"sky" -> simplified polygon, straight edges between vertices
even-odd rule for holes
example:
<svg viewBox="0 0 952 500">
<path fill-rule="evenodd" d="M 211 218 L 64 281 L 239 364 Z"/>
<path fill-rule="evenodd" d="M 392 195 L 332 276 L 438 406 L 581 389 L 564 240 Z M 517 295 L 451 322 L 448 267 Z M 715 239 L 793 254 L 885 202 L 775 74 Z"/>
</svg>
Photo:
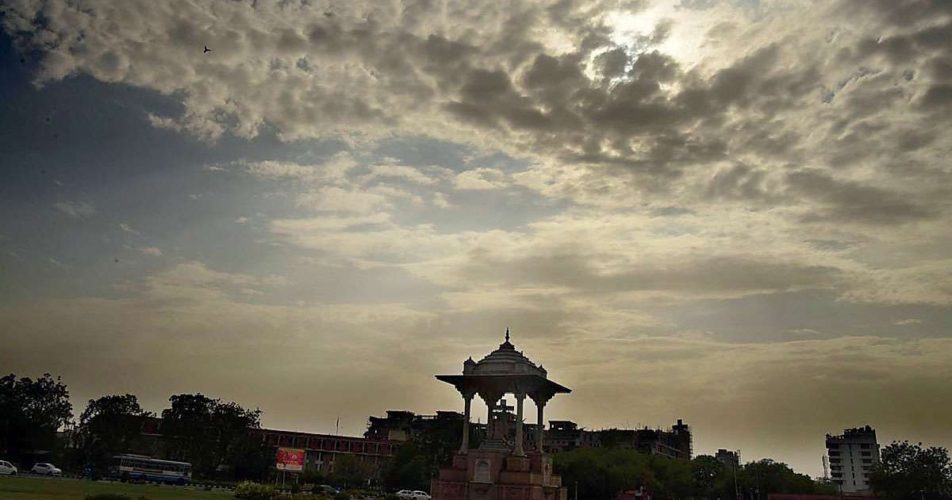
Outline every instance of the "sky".
<svg viewBox="0 0 952 500">
<path fill-rule="evenodd" d="M 115 393 L 136 393 L 147 410 L 162 411 L 171 393 L 200 392 L 262 409 L 264 426 L 315 432 L 363 433 L 367 417 L 400 408 L 424 413 L 463 408 L 459 395 L 432 375 L 459 373 L 467 356 L 477 360 L 497 347 L 509 326 L 515 346 L 573 392 L 549 403 L 546 417 L 572 420 L 589 429 L 670 426 L 679 417 L 693 427 L 695 454 L 739 448 L 745 461 L 767 456 L 819 476 L 825 435 L 869 423 L 883 444 L 900 439 L 952 447 L 952 133 L 952 3 L 941 0 L 826 0 L 298 1 L 8 1 L 0 8 L 0 371 L 24 376 L 59 375 L 70 387 L 77 415 L 88 399 Z"/>
</svg>

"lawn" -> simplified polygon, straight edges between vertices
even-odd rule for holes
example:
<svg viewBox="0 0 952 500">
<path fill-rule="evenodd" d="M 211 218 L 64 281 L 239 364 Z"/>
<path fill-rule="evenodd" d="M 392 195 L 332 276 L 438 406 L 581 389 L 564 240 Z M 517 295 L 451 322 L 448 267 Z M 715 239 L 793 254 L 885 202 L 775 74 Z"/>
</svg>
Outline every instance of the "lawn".
<svg viewBox="0 0 952 500">
<path fill-rule="evenodd" d="M 235 498 L 230 492 L 205 491 L 185 487 L 144 484 L 128 484 L 67 479 L 53 479 L 22 477 L 0 477 L 0 500 L 83 500 L 88 495 L 103 493 L 115 493 L 127 495 L 134 500 L 152 500 L 175 499 L 198 500 L 222 500 Z"/>
</svg>

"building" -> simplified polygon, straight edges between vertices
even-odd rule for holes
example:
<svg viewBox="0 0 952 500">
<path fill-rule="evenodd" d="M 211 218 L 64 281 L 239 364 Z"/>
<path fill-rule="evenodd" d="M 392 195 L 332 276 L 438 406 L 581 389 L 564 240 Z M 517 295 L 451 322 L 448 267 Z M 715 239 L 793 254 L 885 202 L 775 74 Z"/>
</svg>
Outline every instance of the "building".
<svg viewBox="0 0 952 500">
<path fill-rule="evenodd" d="M 283 447 L 301 449 L 305 450 L 305 470 L 312 470 L 322 472 L 332 472 L 336 459 L 343 455 L 351 455 L 369 466 L 370 470 L 377 472 L 386 460 L 391 459 L 401 443 L 395 441 L 348 436 L 340 436 L 269 429 L 252 429 L 253 433 L 260 435 L 266 444 L 275 448 Z"/>
<path fill-rule="evenodd" d="M 544 434 L 544 439 L 545 447 L 551 452 L 561 452 L 570 451 L 577 448 L 586 446 L 582 443 L 594 441 L 595 433 L 579 428 L 576 422 L 560 420 L 549 421 L 549 429 Z"/>
<path fill-rule="evenodd" d="M 247 431 L 258 437 L 275 450 L 280 447 L 305 449 L 305 470 L 312 470 L 324 472 L 332 472 L 335 460 L 342 455 L 354 455 L 362 462 L 368 464 L 371 471 L 377 472 L 383 463 L 394 455 L 401 443 L 397 441 L 349 436 L 341 436 L 259 428 L 252 428 Z M 141 438 L 137 448 L 130 451 L 150 456 L 161 457 L 168 441 L 171 437 L 163 432 L 163 419 L 156 417 L 141 417 Z"/>
<path fill-rule="evenodd" d="M 718 449 L 715 455 L 715 459 L 728 467 L 737 468 L 741 462 L 739 450 Z"/>
<path fill-rule="evenodd" d="M 550 421 L 550 428 L 545 434 L 545 448 L 554 452 L 570 451 L 576 448 L 599 447 L 616 447 L 634 449 L 645 454 L 666 456 L 671 458 L 687 460 L 692 459 L 692 438 L 689 426 L 679 419 L 669 430 L 644 428 L 640 429 L 609 429 L 594 431 L 579 428 L 574 421 Z"/>
<path fill-rule="evenodd" d="M 438 411 L 432 415 L 418 415 L 413 412 L 400 410 L 388 410 L 385 417 L 368 417 L 368 430 L 364 433 L 364 437 L 370 439 L 402 442 L 411 440 L 425 434 L 450 427 L 456 429 L 461 425 L 464 417 L 462 413 L 451 411 Z M 470 429 L 481 437 L 485 430 L 485 426 L 481 424 L 472 424 Z"/>
<path fill-rule="evenodd" d="M 860 428 L 845 429 L 843 435 L 826 435 L 826 446 L 830 467 L 830 475 L 833 482 L 838 485 L 843 493 L 865 493 L 870 491 L 869 475 L 874 464 L 878 463 L 880 459 L 879 447 L 874 429 L 868 425 Z"/>
<path fill-rule="evenodd" d="M 714 458 L 726 466 L 737 468 L 740 464 L 740 452 L 738 449 L 737 451 L 724 449 L 718 449 Z"/>
<path fill-rule="evenodd" d="M 368 429 L 364 434 L 366 438 L 371 439 L 401 441 L 406 441 L 410 439 L 413 421 L 417 417 L 415 413 L 409 411 L 395 410 L 388 410 L 385 417 L 381 417 L 369 416 Z"/>
<path fill-rule="evenodd" d="M 684 423 L 682 419 L 678 419 L 675 425 L 673 425 L 670 432 L 671 436 L 670 441 L 678 451 L 680 458 L 685 458 L 689 461 L 693 456 L 693 438 L 689 426 Z"/>
<path fill-rule="evenodd" d="M 620 446 L 633 448 L 644 454 L 665 456 L 676 459 L 687 460 L 692 459 L 692 438 L 688 426 L 679 419 L 669 432 L 662 429 L 651 429 L 647 427 L 640 429 L 624 431 L 614 430 L 602 431 L 601 446 Z"/>
</svg>

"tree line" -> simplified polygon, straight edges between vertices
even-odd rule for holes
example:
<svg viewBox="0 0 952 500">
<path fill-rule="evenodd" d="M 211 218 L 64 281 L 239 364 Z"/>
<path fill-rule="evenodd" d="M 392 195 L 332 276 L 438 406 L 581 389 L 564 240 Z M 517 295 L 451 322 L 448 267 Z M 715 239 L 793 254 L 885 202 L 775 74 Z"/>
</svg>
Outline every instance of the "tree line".
<svg viewBox="0 0 952 500">
<path fill-rule="evenodd" d="M 105 473 L 112 456 L 123 453 L 137 453 L 165 459 L 191 462 L 194 477 L 229 479 L 264 479 L 274 461 L 273 450 L 249 430 L 260 428 L 260 409 L 246 409 L 236 403 L 223 401 L 200 394 L 180 394 L 169 397 L 169 407 L 161 411 L 161 430 L 156 415 L 142 408 L 136 396 L 131 394 L 107 395 L 91 400 L 75 422 L 67 384 L 47 373 L 36 379 L 11 375 L 0 378 L 0 455 L 25 466 L 38 461 L 54 461 L 65 469 L 77 472 L 87 470 L 94 474 Z M 162 435 L 143 433 L 150 425 Z"/>
<path fill-rule="evenodd" d="M 818 494 L 836 494 L 836 488 L 828 483 L 814 480 L 806 475 L 797 473 L 785 464 L 767 459 L 737 466 L 727 465 L 710 456 L 702 455 L 690 460 L 680 460 L 662 456 L 642 454 L 632 449 L 616 447 L 582 448 L 554 455 L 554 468 L 562 477 L 563 484 L 570 488 L 570 497 L 577 486 L 580 497 L 596 500 L 612 500 L 622 492 L 632 490 L 650 493 L 654 498 L 729 498 L 766 499 L 769 493 Z"/>
<path fill-rule="evenodd" d="M 581 448 L 554 455 L 554 468 L 562 477 L 563 485 L 569 487 L 570 499 L 577 485 L 580 498 L 596 500 L 613 500 L 623 491 L 638 490 L 650 493 L 653 498 L 688 498 L 764 500 L 771 494 L 795 494 L 840 495 L 839 487 L 831 481 L 822 479 L 815 480 L 804 474 L 797 473 L 784 463 L 765 459 L 735 466 L 723 463 L 711 456 L 701 455 L 689 461 L 639 453 L 631 449 L 606 447 L 602 448 Z M 907 442 L 894 442 L 882 448 L 880 462 L 874 465 L 870 475 L 870 481 L 875 495 L 890 500 L 952 500 L 952 465 L 947 449 L 938 447 L 925 447 Z"/>
</svg>

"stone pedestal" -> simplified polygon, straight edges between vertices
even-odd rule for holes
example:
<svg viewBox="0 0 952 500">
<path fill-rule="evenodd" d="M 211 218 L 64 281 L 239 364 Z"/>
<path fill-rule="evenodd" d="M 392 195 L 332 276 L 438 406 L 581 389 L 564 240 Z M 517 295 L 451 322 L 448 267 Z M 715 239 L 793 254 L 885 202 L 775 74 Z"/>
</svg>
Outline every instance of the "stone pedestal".
<svg viewBox="0 0 952 500">
<path fill-rule="evenodd" d="M 551 457 L 535 452 L 528 453 L 524 456 L 518 456 L 509 451 L 481 449 L 457 454 L 453 457 L 452 466 L 439 470 L 439 476 L 432 481 L 431 492 L 433 500 L 567 500 L 567 490 L 561 486 L 561 477 L 552 474 Z"/>
</svg>

